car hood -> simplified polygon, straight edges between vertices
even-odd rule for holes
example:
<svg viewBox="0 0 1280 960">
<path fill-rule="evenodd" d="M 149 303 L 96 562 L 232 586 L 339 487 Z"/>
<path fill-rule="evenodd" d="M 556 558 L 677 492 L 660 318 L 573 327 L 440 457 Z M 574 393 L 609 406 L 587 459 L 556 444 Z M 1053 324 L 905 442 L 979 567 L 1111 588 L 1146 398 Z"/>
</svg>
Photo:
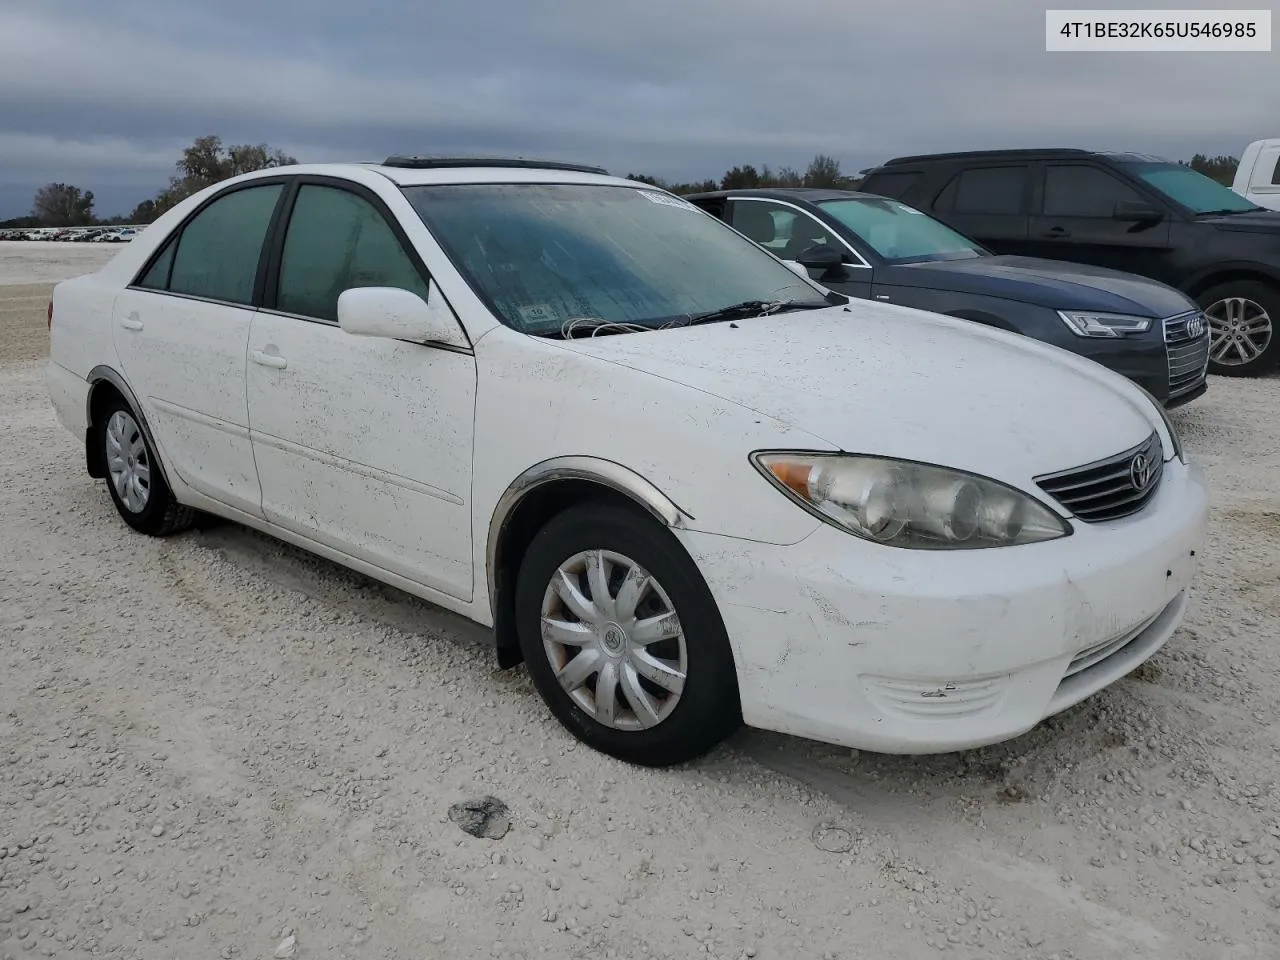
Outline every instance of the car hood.
<svg viewBox="0 0 1280 960">
<path fill-rule="evenodd" d="M 1015 256 L 988 256 L 979 258 L 894 265 L 877 269 L 877 280 L 898 285 L 1002 298 L 1029 303 L 1052 309 L 1091 310 L 1164 318 L 1195 309 L 1195 305 L 1180 291 L 1153 280 L 1119 271 L 1061 261 Z"/>
<path fill-rule="evenodd" d="M 908 308 L 856 300 L 848 306 L 649 332 L 554 342 L 557 347 L 671 381 L 737 404 L 815 437 L 816 447 L 931 462 L 971 471 L 1026 487 L 1035 475 L 1073 468 L 1116 454 L 1142 442 L 1156 429 L 1150 405 L 1135 387 L 1099 365 L 1039 341 Z M 673 420 L 697 420 L 697 405 L 668 412 Z M 654 442 L 660 443 L 664 426 L 654 423 Z M 635 395 L 634 383 L 617 395 Z"/>
<path fill-rule="evenodd" d="M 1228 215 L 1201 218 L 1201 222 L 1210 223 L 1218 229 L 1231 232 L 1242 232 L 1261 233 L 1273 235 L 1280 234 L 1280 211 L 1270 210 L 1261 210 Z"/>
</svg>

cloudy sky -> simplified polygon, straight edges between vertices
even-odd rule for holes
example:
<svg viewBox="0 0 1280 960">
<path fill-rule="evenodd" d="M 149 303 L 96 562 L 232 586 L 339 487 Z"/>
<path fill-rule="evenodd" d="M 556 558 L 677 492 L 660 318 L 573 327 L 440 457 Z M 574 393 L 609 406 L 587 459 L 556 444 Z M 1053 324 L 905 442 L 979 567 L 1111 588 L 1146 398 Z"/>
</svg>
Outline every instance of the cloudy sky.
<svg viewBox="0 0 1280 960">
<path fill-rule="evenodd" d="M 817 151 L 832 154 L 851 172 L 900 153 L 968 148 L 1051 145 L 1128 149 L 1188 159 L 1195 152 L 1238 154 L 1250 139 L 1280 135 L 1280 53 L 1152 54 L 1045 53 L 1044 3 L 1007 0 L 470 0 L 177 0 L 3 0 L 0 4 L 0 218 L 27 213 L 35 187 L 54 180 L 95 190 L 100 215 L 124 212 L 164 184 L 182 147 L 201 134 L 218 133 L 226 142 L 269 142 L 304 160 L 377 159 L 391 152 L 506 152 L 598 163 L 616 172 L 645 172 L 676 179 L 715 177 L 736 163 L 804 166 Z M 1198 0 L 1198 9 L 1251 7 L 1251 3 Z M 1097 0 L 1054 7 L 1129 7 Z"/>
</svg>

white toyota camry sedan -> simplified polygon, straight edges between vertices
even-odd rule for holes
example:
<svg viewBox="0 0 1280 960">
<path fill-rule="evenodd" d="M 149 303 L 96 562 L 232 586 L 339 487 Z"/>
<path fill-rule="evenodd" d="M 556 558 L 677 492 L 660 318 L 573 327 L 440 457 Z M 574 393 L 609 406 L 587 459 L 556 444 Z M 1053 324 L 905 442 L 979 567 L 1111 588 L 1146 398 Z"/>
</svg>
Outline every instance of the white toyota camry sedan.
<svg viewBox="0 0 1280 960">
<path fill-rule="evenodd" d="M 630 762 L 662 766 L 695 758 L 743 724 L 885 753 L 944 752 L 1009 739 L 1126 675 L 1166 642 L 1183 617 L 1206 517 L 1206 486 L 1158 404 L 1124 378 L 1057 348 L 961 320 L 831 294 L 718 220 L 672 195 L 589 167 L 516 161 L 393 158 L 382 164 L 302 165 L 248 174 L 207 189 L 167 213 L 99 272 L 57 285 L 50 308 L 52 402 L 129 528 L 156 537 L 181 531 L 200 510 L 254 527 L 493 627 L 501 665 L 524 663 L 551 712 L 580 740 Z"/>
</svg>

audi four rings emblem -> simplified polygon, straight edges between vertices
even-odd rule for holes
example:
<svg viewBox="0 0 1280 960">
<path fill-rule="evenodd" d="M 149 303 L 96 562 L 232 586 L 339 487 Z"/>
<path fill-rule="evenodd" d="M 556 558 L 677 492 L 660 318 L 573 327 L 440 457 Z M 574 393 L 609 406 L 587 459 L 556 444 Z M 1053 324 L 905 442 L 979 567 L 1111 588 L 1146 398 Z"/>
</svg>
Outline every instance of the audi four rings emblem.
<svg viewBox="0 0 1280 960">
<path fill-rule="evenodd" d="M 1153 467 L 1146 453 L 1139 453 L 1133 457 L 1130 466 L 1130 479 L 1135 490 L 1140 492 L 1145 491 L 1150 484 L 1154 473 Z"/>
<path fill-rule="evenodd" d="M 1187 326 L 1187 333 L 1190 338 L 1196 339 L 1203 335 L 1205 328 L 1205 321 L 1203 315 L 1197 314 L 1189 319 Z"/>
</svg>

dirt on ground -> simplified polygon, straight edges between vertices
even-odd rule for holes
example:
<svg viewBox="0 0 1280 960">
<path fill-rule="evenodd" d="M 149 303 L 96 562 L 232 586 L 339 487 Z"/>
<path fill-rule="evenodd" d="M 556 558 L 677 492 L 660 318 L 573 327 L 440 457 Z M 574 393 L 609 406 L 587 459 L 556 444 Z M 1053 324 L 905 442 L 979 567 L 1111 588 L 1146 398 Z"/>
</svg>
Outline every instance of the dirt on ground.
<svg viewBox="0 0 1280 960">
<path fill-rule="evenodd" d="M 102 484 L 85 476 L 83 450 L 55 421 L 42 381 L 45 294 L 26 285 L 0 289 L 0 812 L 0 957 L 231 958 L 829 958 L 883 960 L 941 955 L 986 960 L 1269 960 L 1280 957 L 1280 674 L 1280 380 L 1212 380 L 1209 394 L 1174 414 L 1191 456 L 1207 468 L 1214 486 L 1211 531 L 1186 626 L 1138 673 L 1007 745 L 940 757 L 889 758 L 745 730 L 701 763 L 663 773 L 632 768 L 579 746 L 549 717 L 522 670 L 496 671 L 485 633 L 410 597 L 237 526 L 214 522 L 168 541 L 135 536 L 118 520 Z M 483 810 L 481 837 L 463 832 Z"/>
</svg>

